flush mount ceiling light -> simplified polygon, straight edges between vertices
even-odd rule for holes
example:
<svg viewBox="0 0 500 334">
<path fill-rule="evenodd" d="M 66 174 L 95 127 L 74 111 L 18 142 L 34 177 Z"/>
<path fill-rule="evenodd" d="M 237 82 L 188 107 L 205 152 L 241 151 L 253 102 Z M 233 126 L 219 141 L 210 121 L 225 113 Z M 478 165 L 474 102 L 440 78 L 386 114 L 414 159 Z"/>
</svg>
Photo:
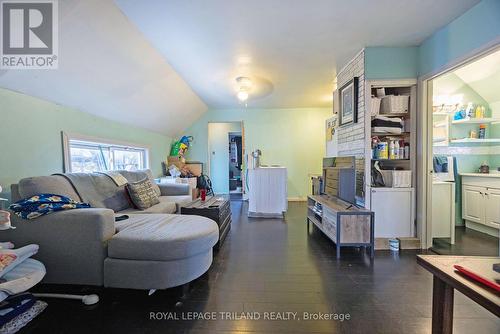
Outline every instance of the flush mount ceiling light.
<svg viewBox="0 0 500 334">
<path fill-rule="evenodd" d="M 236 95 L 240 103 L 245 103 L 246 106 L 246 104 L 249 97 L 249 93 L 252 87 L 252 81 L 247 77 L 238 77 L 236 78 L 237 88 L 237 93 Z"/>
</svg>

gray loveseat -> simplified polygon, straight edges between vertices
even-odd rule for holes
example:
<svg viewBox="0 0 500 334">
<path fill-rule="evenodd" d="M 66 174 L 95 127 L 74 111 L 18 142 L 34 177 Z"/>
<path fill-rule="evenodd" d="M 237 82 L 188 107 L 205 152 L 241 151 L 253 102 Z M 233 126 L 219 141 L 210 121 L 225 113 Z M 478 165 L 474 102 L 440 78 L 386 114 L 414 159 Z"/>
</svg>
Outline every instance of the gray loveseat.
<svg viewBox="0 0 500 334">
<path fill-rule="evenodd" d="M 108 287 L 142 289 L 163 289 L 188 283 L 206 272 L 212 263 L 212 248 L 218 240 L 218 228 L 216 223 L 210 219 L 198 216 L 186 216 L 174 214 L 177 202 L 189 199 L 189 185 L 160 185 L 160 203 L 144 211 L 134 209 L 130 203 L 124 186 L 117 186 L 109 176 L 102 174 L 79 174 L 78 178 L 89 178 L 86 188 L 75 188 L 66 175 L 57 175 L 26 178 L 11 187 L 13 201 L 42 193 L 52 193 L 66 196 L 79 201 L 88 200 L 93 208 L 68 210 L 54 213 L 31 220 L 23 220 L 12 214 L 12 223 L 17 229 L 6 231 L 2 234 L 5 240 L 11 240 L 19 247 L 33 242 L 40 246 L 40 250 L 35 257 L 43 262 L 48 270 L 44 279 L 46 283 L 95 285 Z M 119 171 L 130 183 L 147 177 L 152 178 L 150 170 L 137 172 Z M 130 217 L 126 220 L 115 222 L 115 216 L 120 216 L 125 214 Z"/>
</svg>

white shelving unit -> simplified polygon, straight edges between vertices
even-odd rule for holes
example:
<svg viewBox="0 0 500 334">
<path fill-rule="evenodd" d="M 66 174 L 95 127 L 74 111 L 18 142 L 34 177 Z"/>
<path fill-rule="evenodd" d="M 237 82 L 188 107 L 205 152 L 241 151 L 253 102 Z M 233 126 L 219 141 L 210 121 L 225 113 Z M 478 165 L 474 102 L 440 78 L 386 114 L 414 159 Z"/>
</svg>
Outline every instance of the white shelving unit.
<svg viewBox="0 0 500 334">
<path fill-rule="evenodd" d="M 451 130 L 451 126 L 460 126 L 486 124 L 491 124 L 493 125 L 500 124 L 500 119 L 496 118 L 469 118 L 458 120 L 453 120 L 453 113 L 445 112 L 433 112 L 433 146 L 448 146 L 451 144 L 469 144 L 474 143 L 491 144 L 500 143 L 500 138 L 487 138 L 483 139 L 475 138 L 468 138 L 452 139 Z"/>
<path fill-rule="evenodd" d="M 382 114 L 387 117 L 397 117 L 409 120 L 410 126 L 400 135 L 381 133 L 371 131 L 371 121 L 373 117 L 366 117 L 365 129 L 367 129 L 366 140 L 365 158 L 367 162 L 365 168 L 365 179 L 370 181 L 366 182 L 366 206 L 375 213 L 375 238 L 406 237 L 412 237 L 416 236 L 415 221 L 415 214 L 416 208 L 414 187 L 416 183 L 416 117 L 417 79 L 404 79 L 402 80 L 381 80 L 367 81 L 365 87 L 365 96 L 367 97 L 366 108 L 367 115 L 372 115 L 371 104 L 368 99 L 374 94 L 377 88 L 385 88 L 386 94 L 409 95 L 409 112 L 402 114 Z M 407 188 L 371 187 L 371 169 L 374 161 L 379 161 L 382 167 L 399 169 L 412 171 L 412 187 Z M 372 136 L 384 137 L 401 138 L 410 144 L 410 159 L 372 159 L 371 140 Z"/>
<path fill-rule="evenodd" d="M 453 119 L 452 124 L 456 125 L 461 124 L 486 124 L 500 122 L 500 119 L 490 118 L 470 118 L 468 119 L 454 120 Z"/>
<path fill-rule="evenodd" d="M 451 114 L 444 112 L 436 112 L 432 114 L 438 117 L 433 117 L 433 146 L 449 146 L 450 122 Z"/>
<path fill-rule="evenodd" d="M 500 138 L 488 138 L 484 139 L 468 138 L 464 138 L 462 139 L 455 139 L 450 141 L 450 143 L 500 143 Z"/>
</svg>

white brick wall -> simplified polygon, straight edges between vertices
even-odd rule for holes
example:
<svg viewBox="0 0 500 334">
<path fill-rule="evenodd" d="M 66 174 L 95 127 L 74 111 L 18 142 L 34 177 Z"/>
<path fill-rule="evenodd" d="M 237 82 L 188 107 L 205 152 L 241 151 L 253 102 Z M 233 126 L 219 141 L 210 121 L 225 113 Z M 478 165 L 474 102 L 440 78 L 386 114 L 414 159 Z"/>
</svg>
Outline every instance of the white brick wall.
<svg viewBox="0 0 500 334">
<path fill-rule="evenodd" d="M 338 147 L 340 156 L 360 155 L 364 155 L 365 151 L 365 101 L 364 97 L 365 89 L 364 62 L 364 51 L 361 51 L 358 55 L 347 64 L 337 75 L 337 87 L 341 87 L 354 77 L 359 77 L 358 88 L 358 119 L 357 123 L 347 125 L 343 126 L 338 129 Z"/>
</svg>

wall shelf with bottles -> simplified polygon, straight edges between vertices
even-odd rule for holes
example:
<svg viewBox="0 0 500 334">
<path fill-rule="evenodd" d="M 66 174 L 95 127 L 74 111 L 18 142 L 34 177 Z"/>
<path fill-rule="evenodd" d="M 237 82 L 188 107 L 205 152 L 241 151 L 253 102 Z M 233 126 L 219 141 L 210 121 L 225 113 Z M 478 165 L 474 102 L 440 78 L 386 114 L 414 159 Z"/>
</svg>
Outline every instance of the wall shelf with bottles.
<svg viewBox="0 0 500 334">
<path fill-rule="evenodd" d="M 454 139 L 450 140 L 450 143 L 456 144 L 461 143 L 500 143 L 500 138 L 487 138 L 483 139 L 475 138 L 464 138 L 462 139 Z"/>
<path fill-rule="evenodd" d="M 454 125 L 467 124 L 485 124 L 500 122 L 500 119 L 492 118 L 470 118 L 468 119 L 453 120 L 451 123 Z"/>
</svg>

